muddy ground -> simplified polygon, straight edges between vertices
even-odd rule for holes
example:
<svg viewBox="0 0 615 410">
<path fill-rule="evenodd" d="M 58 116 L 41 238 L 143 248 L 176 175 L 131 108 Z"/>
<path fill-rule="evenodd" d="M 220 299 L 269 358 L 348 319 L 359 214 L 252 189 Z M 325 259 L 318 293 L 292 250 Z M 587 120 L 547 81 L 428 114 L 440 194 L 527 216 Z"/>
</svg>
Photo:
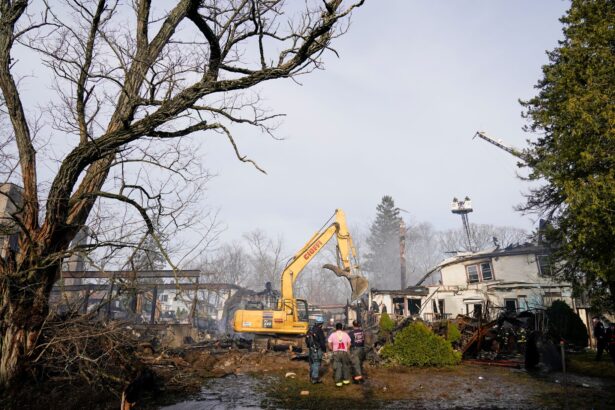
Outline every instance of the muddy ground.
<svg viewBox="0 0 615 410">
<path fill-rule="evenodd" d="M 412 368 L 365 364 L 367 380 L 363 385 L 351 385 L 340 388 L 334 386 L 330 366 L 324 365 L 322 384 L 312 385 L 308 379 L 308 362 L 294 359 L 288 352 L 252 352 L 230 349 L 207 350 L 199 348 L 150 354 L 142 358 L 156 376 L 156 386 L 144 386 L 134 409 L 190 410 L 203 409 L 276 409 L 280 408 L 307 409 L 421 408 L 428 409 L 448 408 L 555 409 L 602 409 L 615 408 L 615 368 L 607 361 L 595 363 L 591 354 L 575 359 L 572 367 L 578 374 L 547 373 L 529 373 L 524 370 L 471 364 L 442 368 Z M 119 408 L 120 401 L 117 394 L 76 385 L 53 385 L 43 384 L 29 389 L 16 400 L 5 401 L 0 396 L 0 408 L 63 409 L 77 409 L 102 410 Z"/>
<path fill-rule="evenodd" d="M 366 365 L 367 381 L 361 385 L 352 385 L 341 388 L 335 387 L 329 366 L 325 366 L 322 384 L 313 385 L 308 382 L 308 362 L 292 360 L 285 353 L 271 354 L 251 353 L 244 355 L 231 353 L 220 355 L 212 370 L 218 373 L 219 377 L 205 382 L 198 392 L 188 399 L 175 402 L 158 403 L 162 408 L 170 410 L 182 410 L 206 408 L 225 409 L 248 408 L 351 409 L 376 408 L 450 408 L 587 409 L 615 408 L 615 379 L 583 376 L 572 374 L 552 373 L 547 375 L 500 367 L 463 364 L 456 367 L 428 369 Z"/>
</svg>

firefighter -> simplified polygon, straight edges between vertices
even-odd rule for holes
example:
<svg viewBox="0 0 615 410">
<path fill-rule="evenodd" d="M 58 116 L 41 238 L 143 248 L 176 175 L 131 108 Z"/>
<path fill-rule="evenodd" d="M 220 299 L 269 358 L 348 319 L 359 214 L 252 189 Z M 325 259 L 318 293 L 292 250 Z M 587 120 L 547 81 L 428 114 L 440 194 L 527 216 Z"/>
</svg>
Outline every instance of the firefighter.
<svg viewBox="0 0 615 410">
<path fill-rule="evenodd" d="M 343 331 L 343 327 L 342 323 L 336 323 L 336 331 L 331 334 L 328 339 L 328 347 L 333 353 L 333 359 L 334 379 L 337 387 L 341 387 L 344 385 L 350 384 L 350 366 L 351 368 L 349 350 L 351 342 L 349 335 Z"/>
<path fill-rule="evenodd" d="M 607 350 L 614 364 L 615 364 L 615 323 L 610 323 L 610 324 L 606 331 L 606 336 Z"/>
<path fill-rule="evenodd" d="M 595 358 L 596 361 L 600 361 L 603 353 L 603 351 L 606 346 L 606 338 L 604 326 L 602 322 L 598 316 L 593 318 L 593 332 L 596 339 L 596 344 L 597 350 Z"/>
<path fill-rule="evenodd" d="M 356 383 L 362 383 L 363 379 L 362 364 L 365 357 L 365 335 L 360 323 L 356 319 L 353 322 L 353 329 L 349 333 L 351 344 L 350 354 L 353 373 L 353 381 Z"/>
<path fill-rule="evenodd" d="M 322 327 L 325 320 L 321 317 L 317 317 L 314 324 L 306 336 L 306 344 L 308 348 L 308 355 L 310 366 L 310 379 L 312 384 L 321 383 L 319 372 L 324 352 L 326 352 L 326 339 Z"/>
</svg>

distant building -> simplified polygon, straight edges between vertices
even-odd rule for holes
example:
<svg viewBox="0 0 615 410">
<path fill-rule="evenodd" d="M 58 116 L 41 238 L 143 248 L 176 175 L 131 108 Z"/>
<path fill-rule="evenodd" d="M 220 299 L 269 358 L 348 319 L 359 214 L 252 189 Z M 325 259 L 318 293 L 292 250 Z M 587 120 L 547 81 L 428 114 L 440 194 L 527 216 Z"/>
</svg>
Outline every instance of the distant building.
<svg viewBox="0 0 615 410">
<path fill-rule="evenodd" d="M 20 228 L 14 220 L 12 215 L 18 213 L 23 201 L 23 188 L 11 183 L 2 183 L 0 186 L 0 256 L 6 257 L 8 249 L 18 251 L 18 236 Z M 84 257 L 82 253 L 74 252 L 65 262 L 64 270 L 77 271 L 85 269 Z M 77 234 L 71 243 L 71 247 L 87 244 L 87 228 L 83 228 Z M 80 279 L 73 279 L 63 283 L 68 285 L 81 283 Z"/>
<path fill-rule="evenodd" d="M 9 249 L 17 250 L 18 246 L 18 238 L 19 228 L 11 215 L 17 212 L 22 203 L 23 189 L 20 187 L 11 183 L 2 183 L 0 186 L 0 255 L 5 258 L 8 250 Z"/>
</svg>

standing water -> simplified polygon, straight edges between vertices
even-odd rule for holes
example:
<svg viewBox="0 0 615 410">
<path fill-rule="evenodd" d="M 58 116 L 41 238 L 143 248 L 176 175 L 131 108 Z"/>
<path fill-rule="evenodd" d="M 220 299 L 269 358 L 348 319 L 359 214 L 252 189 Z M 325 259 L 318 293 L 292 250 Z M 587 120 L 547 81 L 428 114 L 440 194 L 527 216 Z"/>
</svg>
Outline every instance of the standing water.
<svg viewBox="0 0 615 410">
<path fill-rule="evenodd" d="M 173 405 L 162 407 L 161 410 L 186 410 L 209 409 L 219 410 L 236 409 L 259 409 L 269 407 L 266 395 L 263 392 L 261 387 L 266 381 L 261 378 L 257 378 L 247 375 L 232 375 L 222 378 L 213 379 L 205 383 L 200 392 L 196 397 L 191 400 L 180 402 Z"/>
</svg>

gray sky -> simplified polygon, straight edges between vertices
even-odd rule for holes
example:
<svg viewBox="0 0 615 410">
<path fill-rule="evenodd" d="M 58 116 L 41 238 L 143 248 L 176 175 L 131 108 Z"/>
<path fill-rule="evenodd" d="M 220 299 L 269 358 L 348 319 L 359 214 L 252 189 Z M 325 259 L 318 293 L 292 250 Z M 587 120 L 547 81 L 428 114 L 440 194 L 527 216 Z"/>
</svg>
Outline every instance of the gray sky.
<svg viewBox="0 0 615 410">
<path fill-rule="evenodd" d="M 329 52 L 325 57 L 326 69 L 300 77 L 301 86 L 287 79 L 265 83 L 258 89 L 269 109 L 287 115 L 277 132 L 278 141 L 251 128 L 233 129 L 240 150 L 269 172 L 265 176 L 250 165 L 237 160 L 226 138 L 214 133 L 196 138 L 203 141 L 206 167 L 218 176 L 209 183 L 203 207 L 219 209 L 219 219 L 228 227 L 220 239 L 230 242 L 255 229 L 261 229 L 271 237 L 283 236 L 286 252 L 293 252 L 340 207 L 345 210 L 350 226 L 367 229 L 375 215 L 375 208 L 383 195 L 392 195 L 398 206 L 410 212 L 404 216 L 414 222 L 430 221 L 438 230 L 461 227 L 460 218 L 450 213 L 451 198 L 471 196 L 476 211 L 469 216 L 472 222 L 532 229 L 533 220 L 513 210 L 522 200 L 528 185 L 517 178 L 516 158 L 481 140 L 471 140 L 475 132 L 481 129 L 515 147 L 522 148 L 529 135 L 522 133 L 521 107 L 517 100 L 531 97 L 547 58 L 545 51 L 553 49 L 562 37 L 560 18 L 568 7 L 570 1 L 554 0 L 481 1 L 441 0 L 369 0 L 354 14 L 349 32 L 333 43 L 341 58 Z M 49 75 L 40 64 L 29 63 L 32 54 L 20 47 L 20 70 L 29 75 L 19 86 L 29 105 L 42 104 L 46 95 L 53 99 Z M 75 137 L 55 136 L 46 149 L 61 153 Z M 58 163 L 40 165 L 42 173 L 49 173 Z M 294 9 L 300 4 L 289 0 Z"/>
<path fill-rule="evenodd" d="M 521 148 L 529 136 L 520 129 L 524 124 L 518 99 L 530 98 L 547 58 L 545 50 L 553 49 L 562 37 L 560 18 L 570 4 L 562 0 L 486 1 L 442 1 L 370 0 L 354 14 L 349 32 L 334 44 L 341 57 L 325 56 L 326 70 L 301 77 L 302 87 L 290 81 L 267 82 L 260 90 L 271 110 L 288 114 L 277 133 L 285 141 L 277 141 L 255 131 L 238 135 L 239 149 L 267 169 L 267 176 L 236 160 L 229 144 L 221 137 L 206 138 L 206 166 L 218 175 L 209 185 L 207 205 L 220 209 L 220 217 L 227 226 L 223 240 L 239 239 L 242 233 L 259 228 L 272 236 L 283 235 L 288 252 L 300 246 L 338 207 L 344 209 L 351 226 L 367 227 L 383 194 L 392 196 L 398 206 L 409 211 L 411 220 L 432 222 L 439 230 L 461 226 L 460 218 L 450 213 L 449 206 L 453 197 L 471 196 L 475 210 L 469 221 L 531 229 L 533 220 L 514 211 L 528 185 L 516 178 L 515 158 L 479 139 L 471 140 L 476 130 L 483 130 L 513 146 Z"/>
</svg>

